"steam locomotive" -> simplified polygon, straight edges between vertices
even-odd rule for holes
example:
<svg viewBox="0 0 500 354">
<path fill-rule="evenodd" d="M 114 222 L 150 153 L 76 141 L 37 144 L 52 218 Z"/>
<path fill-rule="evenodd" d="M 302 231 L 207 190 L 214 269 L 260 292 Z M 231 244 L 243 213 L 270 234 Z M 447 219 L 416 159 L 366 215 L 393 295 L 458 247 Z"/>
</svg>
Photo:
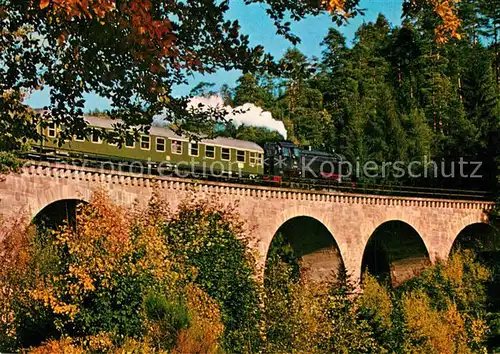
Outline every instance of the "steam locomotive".
<svg viewBox="0 0 500 354">
<path fill-rule="evenodd" d="M 283 179 L 297 178 L 320 179 L 342 182 L 351 181 L 347 176 L 347 171 L 343 168 L 345 159 L 342 155 L 338 154 L 333 151 L 330 153 L 314 150 L 310 146 L 306 149 L 300 148 L 291 142 L 280 142 L 276 143 L 266 143 L 264 147 L 265 155 L 265 178 L 279 182 Z"/>
</svg>

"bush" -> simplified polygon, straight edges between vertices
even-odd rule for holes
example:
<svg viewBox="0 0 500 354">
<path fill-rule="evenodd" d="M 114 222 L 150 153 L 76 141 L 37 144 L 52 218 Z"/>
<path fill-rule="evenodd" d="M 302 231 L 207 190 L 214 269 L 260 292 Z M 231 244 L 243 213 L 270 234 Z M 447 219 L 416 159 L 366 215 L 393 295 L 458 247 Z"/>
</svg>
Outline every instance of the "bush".
<svg viewBox="0 0 500 354">
<path fill-rule="evenodd" d="M 208 296 L 204 291 L 194 286 L 188 286 L 186 289 L 186 298 L 189 305 L 189 315 L 192 320 L 191 324 L 188 328 L 182 329 L 177 339 L 177 344 L 173 351 L 174 354 L 196 353 L 203 354 L 212 354 L 223 353 L 221 344 L 221 340 L 224 332 L 224 326 L 221 320 L 220 308 L 215 301 Z"/>
<path fill-rule="evenodd" d="M 264 316 L 266 333 L 265 352 L 274 353 L 453 353 L 486 353 L 485 343 L 487 328 L 485 317 L 485 283 L 488 278 L 488 271 L 476 261 L 472 254 L 467 252 L 452 256 L 448 262 L 442 262 L 428 268 L 420 275 L 394 290 L 388 289 L 367 273 L 363 278 L 362 290 L 359 294 L 343 266 L 339 271 L 337 280 L 330 283 L 315 283 L 311 281 L 297 280 L 292 276 L 295 270 L 294 266 L 284 262 L 279 252 L 273 252 L 274 257 L 267 260 Z"/>
<path fill-rule="evenodd" d="M 447 262 L 440 262 L 433 266 L 426 269 L 418 276 L 408 281 L 396 290 L 400 293 L 415 291 L 421 291 L 427 294 L 432 301 L 432 305 L 439 309 L 444 309 L 448 308 L 450 298 L 455 302 L 459 311 L 466 313 L 480 313 L 484 312 L 487 300 L 486 295 L 486 283 L 490 278 L 490 274 L 489 270 L 478 262 L 474 253 L 470 251 L 463 251 L 452 254 Z"/>
<path fill-rule="evenodd" d="M 163 234 L 176 256 L 186 260 L 187 268 L 197 270 L 193 274 L 194 282 L 220 305 L 222 319 L 225 330 L 223 339 L 224 349 L 232 353 L 252 353 L 258 350 L 260 337 L 259 330 L 260 313 L 259 306 L 258 285 L 254 279 L 255 261 L 247 247 L 248 242 L 238 215 L 233 212 L 235 208 L 231 206 L 224 207 L 216 201 L 209 203 L 205 200 L 199 200 L 194 197 L 180 205 L 179 212 L 164 225 Z"/>
<path fill-rule="evenodd" d="M 486 302 L 485 289 L 489 274 L 486 268 L 477 262 L 473 254 L 469 252 L 453 254 L 447 262 L 441 262 L 428 268 L 418 276 L 408 281 L 398 288 L 391 292 L 379 284 L 370 276 L 366 276 L 363 284 L 364 290 L 360 300 L 360 310 L 373 328 L 378 343 L 388 352 L 422 353 L 481 353 L 486 351 L 485 346 L 487 327 L 484 319 Z"/>
<path fill-rule="evenodd" d="M 144 301 L 144 305 L 146 316 L 149 321 L 150 332 L 150 336 L 157 347 L 164 349 L 172 349 L 176 344 L 178 333 L 183 329 L 189 327 L 190 323 L 189 313 L 184 301 L 181 297 L 175 300 L 170 300 L 163 294 L 150 292 L 146 297 Z"/>
<path fill-rule="evenodd" d="M 431 300 L 427 294 L 417 291 L 403 295 L 402 304 L 406 327 L 405 352 L 412 353 L 420 352 L 442 354 L 453 354 L 485 352 L 485 348 L 481 348 L 481 342 L 483 342 L 486 329 L 485 324 L 482 320 L 469 318 L 464 314 L 459 312 L 456 305 L 452 301 L 448 301 L 446 309 L 438 309 L 432 306 Z M 468 319 L 470 322 L 470 331 L 466 328 Z"/>
<path fill-rule="evenodd" d="M 3 173 L 16 172 L 20 169 L 21 165 L 21 160 L 14 154 L 10 152 L 8 152 L 0 151 L 0 173 Z"/>
<path fill-rule="evenodd" d="M 153 201 L 146 210 L 132 212 L 112 204 L 103 193 L 97 192 L 90 204 L 79 207 L 75 225 L 65 225 L 47 234 L 37 235 L 34 228 L 22 228 L 23 220 L 16 221 L 2 240 L 1 251 L 5 265 L 0 271 L 2 303 L 0 321 L 2 332 L 1 350 L 12 351 L 23 348 L 40 346 L 50 351 L 63 346 L 81 348 L 86 352 L 102 346 L 97 352 L 106 352 L 129 345 L 150 347 L 157 351 L 176 348 L 179 344 L 192 343 L 215 353 L 214 347 L 218 348 L 224 326 L 220 322 L 219 306 L 191 281 L 189 273 L 198 274 L 197 270 L 187 271 L 193 267 L 174 251 L 161 231 L 172 215 L 159 204 Z M 194 301 L 201 298 L 205 301 Z"/>
<path fill-rule="evenodd" d="M 265 286 L 262 293 L 254 279 L 254 261 L 248 252 L 247 241 L 237 214 L 215 202 L 188 200 L 173 214 L 156 195 L 145 210 L 133 211 L 113 205 L 103 193 L 96 193 L 91 203 L 79 208 L 76 223 L 42 234 L 18 220 L 4 227 L 0 247 L 3 263 L 0 271 L 0 350 L 13 352 L 28 348 L 35 353 L 208 353 L 350 353 L 485 353 L 486 325 L 486 284 L 491 275 L 469 251 L 455 254 L 447 261 L 429 267 L 417 277 L 392 290 L 381 285 L 371 276 L 365 275 L 360 294 L 344 268 L 339 269 L 337 279 L 328 283 L 308 281 L 300 274 L 299 261 L 281 237 L 275 244 L 282 249 L 271 251 L 267 264 Z"/>
<path fill-rule="evenodd" d="M 294 276 L 296 269 L 296 263 L 293 257 L 283 256 L 284 252 L 273 250 L 273 257 L 269 258 L 266 271 L 264 320 L 266 332 L 265 353 L 306 353 L 310 354 L 321 353 L 371 353 L 379 351 L 368 322 L 359 315 L 357 299 L 354 293 L 355 288 L 344 268 L 341 266 L 338 279 L 330 282 L 315 282 L 301 277 L 297 280 Z M 292 260 L 292 265 L 283 260 Z"/>
</svg>

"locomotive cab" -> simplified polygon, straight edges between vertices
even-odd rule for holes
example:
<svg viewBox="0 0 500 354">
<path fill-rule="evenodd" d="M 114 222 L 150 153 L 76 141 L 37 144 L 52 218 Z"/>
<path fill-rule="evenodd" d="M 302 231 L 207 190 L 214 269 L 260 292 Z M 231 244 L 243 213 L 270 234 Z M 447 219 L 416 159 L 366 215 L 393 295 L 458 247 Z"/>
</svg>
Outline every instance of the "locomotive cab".
<svg viewBox="0 0 500 354">
<path fill-rule="evenodd" d="M 300 177 L 301 175 L 300 161 L 301 153 L 299 148 L 294 144 L 290 142 L 280 142 L 276 143 L 266 143 L 264 148 L 266 156 L 265 173 L 270 176 L 289 177 Z"/>
</svg>

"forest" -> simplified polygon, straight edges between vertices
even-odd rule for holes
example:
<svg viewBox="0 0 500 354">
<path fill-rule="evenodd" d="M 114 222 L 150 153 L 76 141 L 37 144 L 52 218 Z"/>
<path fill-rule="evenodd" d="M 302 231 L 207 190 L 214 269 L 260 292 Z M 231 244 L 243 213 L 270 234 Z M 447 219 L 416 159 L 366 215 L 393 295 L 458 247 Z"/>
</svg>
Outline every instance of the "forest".
<svg viewBox="0 0 500 354">
<path fill-rule="evenodd" d="M 459 15 L 462 21 L 462 39 L 452 39 L 446 43 L 436 43 L 435 38 L 436 19 L 432 11 L 423 11 L 413 18 L 404 19 L 401 26 L 392 26 L 382 14 L 375 22 L 365 23 L 358 28 L 352 46 L 338 29 L 331 28 L 321 44 L 323 49 L 322 58 L 309 58 L 295 48 L 290 48 L 279 61 L 282 69 L 278 77 L 267 72 L 242 74 L 234 88 L 226 86 L 216 91 L 211 83 L 201 83 L 195 91 L 199 94 L 220 94 L 227 105 L 236 106 L 252 103 L 272 113 L 273 117 L 285 123 L 289 139 L 303 146 L 309 146 L 326 151 L 336 150 L 350 161 L 374 161 L 380 165 L 385 161 L 445 161 L 449 175 L 452 162 L 461 160 L 481 162 L 481 179 L 461 178 L 438 178 L 433 180 L 389 179 L 373 181 L 380 183 L 397 183 L 452 188 L 491 190 L 496 188 L 498 171 L 500 106 L 499 102 L 500 74 L 500 6 L 496 1 L 466 0 L 458 3 Z M 246 126 L 235 128 L 230 126 L 225 133 L 234 137 L 261 142 L 281 139 L 277 134 L 264 129 Z"/>
</svg>

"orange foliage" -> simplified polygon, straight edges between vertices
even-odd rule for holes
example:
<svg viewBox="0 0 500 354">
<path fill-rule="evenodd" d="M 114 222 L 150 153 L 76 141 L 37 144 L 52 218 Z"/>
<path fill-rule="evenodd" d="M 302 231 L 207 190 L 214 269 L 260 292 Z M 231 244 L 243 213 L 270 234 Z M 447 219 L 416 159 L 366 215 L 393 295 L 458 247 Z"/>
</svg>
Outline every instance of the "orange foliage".
<svg viewBox="0 0 500 354">
<path fill-rule="evenodd" d="M 434 12 L 443 22 L 437 26 L 435 30 L 436 36 L 436 41 L 439 43 L 446 43 L 449 37 L 459 39 L 461 38 L 459 31 L 460 25 L 460 20 L 457 13 L 456 3 L 461 0 L 409 0 L 418 5 L 426 3 L 432 6 Z M 350 16 L 345 10 L 346 0 L 323 0 L 323 3 L 326 7 L 327 11 L 342 15 L 346 19 Z"/>
<path fill-rule="evenodd" d="M 173 259 L 167 259 L 169 251 L 154 225 L 142 224 L 136 219 L 138 215 L 111 203 L 105 194 L 101 192 L 96 192 L 90 205 L 83 207 L 77 216 L 77 229 L 68 224 L 53 234 L 57 248 L 67 250 L 68 264 L 68 269 L 60 275 L 54 275 L 44 279 L 40 279 L 34 289 L 28 290 L 29 296 L 36 301 L 51 309 L 54 313 L 66 315 L 71 322 L 78 313 L 80 304 L 86 296 L 96 290 L 96 283 L 100 287 L 112 291 L 115 286 L 114 280 L 117 275 L 134 275 L 147 274 L 166 286 L 173 287 L 181 276 L 171 270 Z M 130 261 L 138 247 L 144 250 L 145 256 L 135 263 Z M 132 233 L 132 226 L 140 228 L 141 232 L 137 236 Z"/>
<path fill-rule="evenodd" d="M 94 17 L 99 18 L 104 18 L 107 14 L 115 9 L 115 0 L 41 0 L 39 6 L 42 10 L 50 6 L 52 7 L 54 12 L 67 18 L 80 17 L 86 17 L 90 19 Z"/>
<path fill-rule="evenodd" d="M 71 338 L 62 338 L 64 339 L 50 341 L 38 347 L 30 349 L 29 352 L 31 354 L 82 354 L 86 352 L 83 349 L 78 347 L 73 344 Z"/>
<path fill-rule="evenodd" d="M 441 310 L 434 309 L 431 304 L 428 295 L 420 292 L 416 292 L 407 294 L 403 297 L 403 308 L 408 334 L 410 340 L 407 344 L 406 352 L 411 353 L 460 354 L 468 354 L 473 352 L 469 347 L 466 326 L 467 315 L 460 313 L 454 303 L 448 301 L 447 309 Z M 471 319 L 474 330 L 474 339 L 477 337 L 484 337 L 486 327 L 483 320 Z"/>
<path fill-rule="evenodd" d="M 200 289 L 194 286 L 188 286 L 186 289 L 187 295 L 187 299 L 191 320 L 191 326 L 181 331 L 178 336 L 176 348 L 173 350 L 173 354 L 195 353 L 204 354 L 215 354 L 220 352 L 219 341 L 223 333 L 224 327 L 220 320 L 220 311 L 218 305 L 204 292 Z"/>
<path fill-rule="evenodd" d="M 224 330 L 219 307 L 209 296 L 195 285 L 188 283 L 182 257 L 173 254 L 161 233 L 161 225 L 173 215 L 168 207 L 155 192 L 148 207 L 144 209 L 128 209 L 114 205 L 104 192 L 97 191 L 94 195 L 90 204 L 84 206 L 77 212 L 77 225 L 65 225 L 50 234 L 55 248 L 46 250 L 48 254 L 63 250 L 67 267 L 55 273 L 48 273 L 39 267 L 35 253 L 38 246 L 44 248 L 36 243 L 37 238 L 33 227 L 22 227 L 27 224 L 25 218 L 20 218 L 7 225 L 0 222 L 4 234 L 0 235 L 0 255 L 4 261 L 0 271 L 0 331 L 5 333 L 1 338 L 16 338 L 16 322 L 14 310 L 10 307 L 13 297 L 27 308 L 40 305 L 60 316 L 61 323 L 68 324 L 73 322 L 82 309 L 84 300 L 87 296 L 104 288 L 113 291 L 117 275 L 130 276 L 141 276 L 154 280 L 158 290 L 168 294 L 180 293 L 185 294 L 190 318 L 190 326 L 180 331 L 177 340 L 176 353 L 220 353 L 220 341 Z M 118 347 L 111 339 L 113 334 L 104 332 L 96 335 L 78 338 L 63 337 L 58 340 L 50 340 L 36 348 L 31 348 L 29 352 L 37 354 L 54 353 L 78 354 L 90 351 L 97 352 L 122 353 L 127 352 L 164 353 L 154 345 L 154 338 L 162 329 L 149 326 L 142 340 L 128 339 Z M 136 260 L 138 250 L 142 256 Z"/>
<path fill-rule="evenodd" d="M 330 12 L 343 12 L 344 10 L 345 4 L 345 0 L 326 0 L 325 3 L 326 1 L 327 10 Z"/>
<path fill-rule="evenodd" d="M 150 50 L 158 49 L 160 57 L 172 56 L 176 54 L 173 50 L 173 45 L 176 38 L 172 32 L 171 22 L 168 20 L 155 20 L 151 14 L 152 4 L 150 0 L 135 0 L 131 1 L 123 2 L 120 9 L 129 19 L 124 18 L 119 22 L 122 26 L 130 28 L 134 37 L 138 43 Z"/>
<path fill-rule="evenodd" d="M 29 251 L 29 245 L 35 233 L 34 227 L 26 227 L 26 218 L 21 216 L 8 222 L 0 220 L 0 257 L 2 260 L 2 265 L 0 268 L 0 331 L 3 331 L 4 338 L 15 338 L 15 318 L 13 309 L 11 303 L 11 298 L 25 298 L 24 288 L 26 283 L 30 281 L 27 277 L 30 261 L 32 256 Z"/>
<path fill-rule="evenodd" d="M 173 32 L 172 25 L 169 19 L 155 19 L 153 13 L 153 5 L 151 0 L 137 0 L 123 1 L 120 6 L 116 8 L 116 0 L 40 0 L 38 7 L 42 10 L 47 10 L 51 15 L 68 20 L 75 18 L 90 20 L 96 18 L 102 23 L 111 22 L 116 22 L 129 33 L 128 39 L 139 45 L 140 49 L 135 54 L 136 58 L 140 59 L 147 55 L 152 54 L 154 58 L 159 58 L 157 63 L 152 64 L 151 70 L 155 71 L 162 70 L 165 65 L 163 60 L 167 58 L 174 59 L 180 55 L 176 45 L 176 36 Z M 413 2 L 430 4 L 435 12 L 442 20 L 435 30 L 437 43 L 445 43 L 449 37 L 460 39 L 459 29 L 460 23 L 455 4 L 460 0 L 410 0 Z M 341 15 L 346 21 L 349 15 L 345 10 L 346 4 L 345 0 L 323 0 L 322 4 L 329 12 Z M 190 53 L 185 53 L 184 61 L 188 67 L 196 67 L 203 72 L 202 63 Z M 62 32 L 58 40 L 61 45 L 66 41 L 67 33 Z"/>
<path fill-rule="evenodd" d="M 154 19 L 153 12 L 153 6 L 151 0 L 132 0 L 122 2 L 118 10 L 116 7 L 116 0 L 40 0 L 39 7 L 42 10 L 47 10 L 50 15 L 67 20 L 75 18 L 90 20 L 97 19 L 103 24 L 107 22 L 111 23 L 116 22 L 129 33 L 128 39 L 139 45 L 141 49 L 135 54 L 139 58 L 153 51 L 154 56 L 159 58 L 176 57 L 178 54 L 175 44 L 176 37 L 172 31 L 172 27 L 171 22 L 167 19 Z M 61 45 L 66 40 L 67 34 L 63 32 L 58 39 Z M 161 67 L 159 64 L 153 67 L 157 70 Z"/>
<path fill-rule="evenodd" d="M 460 20 L 457 14 L 457 10 L 455 4 L 460 0 L 426 0 L 433 6 L 434 12 L 442 19 L 442 24 L 439 24 L 435 30 L 436 35 L 436 39 L 438 43 L 446 43 L 449 37 L 458 39 L 462 38 L 458 32 L 460 25 Z"/>
<path fill-rule="evenodd" d="M 113 344 L 110 335 L 106 333 L 101 333 L 93 336 L 86 337 L 82 340 L 77 340 L 67 337 L 57 340 L 51 340 L 35 348 L 30 348 L 27 352 L 31 354 L 72 354 L 95 353 L 123 354 L 126 353 L 147 353 L 168 354 L 164 351 L 153 347 L 146 340 L 142 341 L 135 339 L 127 338 L 122 345 Z"/>
<path fill-rule="evenodd" d="M 27 224 L 25 217 L 21 217 L 11 220 L 8 224 L 7 221 L 0 220 L 0 238 L 2 241 L 0 244 L 0 255 L 2 258 L 2 266 L 0 269 L 0 280 L 3 281 L 8 275 L 12 275 L 17 272 L 21 274 L 28 268 L 29 256 L 26 252 L 26 248 L 34 234 L 34 228 L 23 226 Z"/>
</svg>

